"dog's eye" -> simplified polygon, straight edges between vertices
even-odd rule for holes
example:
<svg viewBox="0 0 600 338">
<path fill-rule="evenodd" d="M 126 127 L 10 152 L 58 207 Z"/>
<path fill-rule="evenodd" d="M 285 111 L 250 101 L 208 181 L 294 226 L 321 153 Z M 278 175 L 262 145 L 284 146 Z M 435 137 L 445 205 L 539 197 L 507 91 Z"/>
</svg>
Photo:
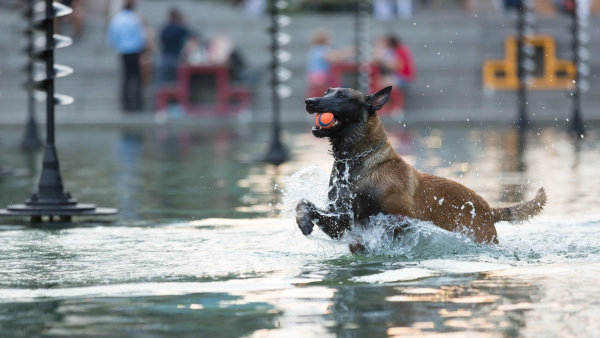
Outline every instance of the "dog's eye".
<svg viewBox="0 0 600 338">
<path fill-rule="evenodd" d="M 344 93 L 340 92 L 337 92 L 336 95 L 336 97 L 341 98 L 347 98 L 347 97 Z"/>
</svg>

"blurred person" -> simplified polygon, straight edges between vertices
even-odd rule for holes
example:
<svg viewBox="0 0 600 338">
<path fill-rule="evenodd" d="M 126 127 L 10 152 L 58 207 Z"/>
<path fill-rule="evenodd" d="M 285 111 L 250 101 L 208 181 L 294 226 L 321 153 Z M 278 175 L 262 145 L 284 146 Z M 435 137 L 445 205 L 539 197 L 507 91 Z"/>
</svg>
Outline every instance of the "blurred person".
<svg viewBox="0 0 600 338">
<path fill-rule="evenodd" d="M 396 60 L 393 49 L 390 47 L 386 36 L 381 36 L 375 40 L 374 44 L 373 53 L 373 61 L 379 71 L 380 77 L 380 82 L 377 86 L 385 86 L 394 85 L 394 76 L 396 65 Z"/>
<path fill-rule="evenodd" d="M 522 1 L 520 0 L 503 0 L 503 7 L 505 11 L 509 11 L 514 9 L 517 10 L 522 6 Z"/>
<path fill-rule="evenodd" d="M 331 35 L 329 31 L 325 29 L 319 29 L 312 36 L 308 53 L 306 68 L 307 83 L 309 88 L 327 88 L 331 80 L 330 77 L 331 63 L 342 61 L 354 55 L 354 47 L 348 47 L 338 50 L 334 50 L 330 45 L 331 39 Z"/>
<path fill-rule="evenodd" d="M 224 65 L 228 67 L 231 81 L 242 82 L 249 84 L 255 82 L 258 78 L 259 74 L 253 71 L 247 69 L 246 61 L 242 53 L 230 37 L 223 35 L 217 35 L 211 39 L 208 45 L 206 57 L 206 62 L 219 65 Z"/>
<path fill-rule="evenodd" d="M 140 56 L 146 46 L 147 40 L 146 32 L 141 17 L 134 12 L 135 6 L 135 0 L 126 0 L 122 10 L 112 18 L 108 30 L 108 42 L 121 56 L 123 62 L 122 85 L 122 106 L 125 111 L 142 111 L 142 88 L 140 64 Z"/>
<path fill-rule="evenodd" d="M 224 35 L 218 35 L 214 37 L 206 44 L 202 43 L 200 37 L 196 35 L 191 35 L 183 49 L 182 54 L 182 62 L 192 65 L 218 65 L 225 66 L 229 69 L 230 79 L 232 81 L 249 84 L 253 83 L 259 78 L 260 74 L 253 70 L 247 69 L 246 61 L 241 51 L 237 48 L 232 40 L 228 37 Z"/>
<path fill-rule="evenodd" d="M 183 47 L 181 54 L 181 62 L 193 65 L 226 65 L 229 63 L 231 56 L 235 51 L 235 47 L 232 40 L 228 37 L 223 35 L 218 35 L 209 40 L 205 45 L 197 34 L 192 34 Z"/>
<path fill-rule="evenodd" d="M 232 40 L 228 37 L 224 35 L 217 35 L 210 39 L 207 51 L 207 61 L 212 64 L 223 65 L 228 63 L 230 56 L 234 49 L 234 44 Z"/>
<path fill-rule="evenodd" d="M 410 49 L 396 36 L 392 34 L 388 34 L 377 39 L 374 50 L 373 61 L 377 64 L 380 69 L 382 77 L 380 85 L 387 85 L 398 86 L 405 90 L 408 88 L 409 84 L 415 81 L 417 76 L 417 72 Z"/>
<path fill-rule="evenodd" d="M 161 84 L 176 81 L 177 77 L 177 70 L 180 62 L 181 54 L 187 39 L 191 36 L 189 29 L 185 26 L 183 15 L 176 9 L 170 9 L 167 22 L 160 31 L 161 51 L 161 57 L 159 67 L 160 80 Z"/>
</svg>

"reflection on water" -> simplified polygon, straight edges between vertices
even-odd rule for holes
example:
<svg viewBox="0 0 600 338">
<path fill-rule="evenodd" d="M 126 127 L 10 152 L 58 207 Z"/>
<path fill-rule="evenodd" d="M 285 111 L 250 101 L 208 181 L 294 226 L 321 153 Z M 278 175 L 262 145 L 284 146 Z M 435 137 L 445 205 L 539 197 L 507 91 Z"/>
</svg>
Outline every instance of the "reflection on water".
<svg viewBox="0 0 600 338">
<path fill-rule="evenodd" d="M 39 301 L 28 303 L 4 303 L 0 309 L 0 322 L 3 336 L 19 337 L 94 336 L 106 336 L 110 332 L 120 332 L 124 336 L 197 336 L 200 328 L 203 336 L 232 337 L 249 334 L 261 329 L 271 329 L 275 327 L 274 322 L 279 311 L 271 304 L 264 302 L 246 302 L 243 297 L 220 293 L 210 293 L 168 297 L 160 296 L 131 298 L 73 299 L 54 301 Z"/>
<path fill-rule="evenodd" d="M 502 164 L 502 172 L 511 173 L 520 178 L 512 182 L 507 182 L 503 184 L 503 189 L 500 201 L 504 202 L 519 203 L 524 200 L 523 190 L 527 185 L 522 175 L 526 170 L 526 164 L 523 157 L 525 152 L 526 142 L 526 132 L 521 129 L 519 130 L 509 130 L 506 134 L 506 157 Z"/>
<path fill-rule="evenodd" d="M 386 126 L 392 146 L 417 169 L 459 181 L 478 192 L 494 206 L 510 205 L 530 198 L 538 188 L 544 186 L 550 199 L 543 215 L 529 223 L 517 226 L 498 224 L 500 246 L 480 245 L 459 234 L 449 233 L 425 222 L 412 222 L 400 239 L 384 238 L 375 230 L 361 235 L 370 237 L 368 253 L 352 257 L 343 241 L 332 241 L 318 231 L 306 238 L 297 230 L 292 216 L 296 200 L 305 196 L 324 205 L 332 162 L 326 141 L 312 137 L 306 124 L 289 129 L 283 136 L 295 159 L 277 168 L 252 161 L 262 153 L 269 138 L 261 126 L 207 126 L 95 128 L 59 128 L 57 142 L 65 186 L 79 201 L 118 208 L 122 211 L 110 221 L 78 219 L 74 227 L 28 228 L 24 220 L 1 220 L 0 233 L 0 336 L 22 337 L 104 336 L 323 337 L 396 337 L 436 335 L 491 337 L 592 336 L 599 331 L 600 289 L 595 281 L 600 277 L 600 217 L 596 207 L 600 202 L 599 145 L 596 130 L 590 130 L 586 138 L 573 143 L 560 128 L 548 127 L 521 133 L 508 129 L 473 127 L 425 126 L 411 129 L 397 124 Z M 16 151 L 21 131 L 2 127 L 0 131 L 0 164 L 22 175 L 0 178 L 0 205 L 22 202 L 36 188 L 42 154 L 28 155 Z"/>
</svg>

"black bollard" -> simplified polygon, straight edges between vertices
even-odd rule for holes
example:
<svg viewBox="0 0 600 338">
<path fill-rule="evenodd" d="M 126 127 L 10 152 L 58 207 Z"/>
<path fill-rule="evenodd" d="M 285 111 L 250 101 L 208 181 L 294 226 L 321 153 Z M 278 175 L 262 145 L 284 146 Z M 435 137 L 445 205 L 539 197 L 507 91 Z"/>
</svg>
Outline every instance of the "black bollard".
<svg viewBox="0 0 600 338">
<path fill-rule="evenodd" d="M 46 109 L 47 116 L 46 121 L 47 136 L 43 161 L 43 166 L 38 187 L 38 192 L 33 194 L 23 205 L 10 205 L 5 209 L 0 211 L 0 216 L 29 216 L 32 223 L 41 222 L 43 216 L 48 216 L 51 222 L 56 217 L 63 222 L 70 222 L 72 217 L 78 215 L 90 216 L 111 215 L 117 213 L 117 209 L 99 208 L 92 204 L 79 204 L 69 193 L 64 191 L 60 172 L 58 156 L 55 145 L 55 132 L 54 113 L 55 105 L 67 105 L 73 102 L 73 98 L 65 95 L 55 94 L 54 79 L 72 74 L 72 68 L 54 64 L 54 50 L 68 46 L 73 42 L 70 38 L 54 34 L 54 19 L 71 13 L 73 11 L 69 7 L 58 3 L 54 3 L 50 0 L 45 0 L 36 4 L 34 8 L 34 22 L 30 28 L 45 34 L 45 44 L 36 47 L 32 56 L 37 61 L 45 63 L 45 75 L 35 77 L 34 90 L 45 93 Z"/>
<path fill-rule="evenodd" d="M 281 47 L 288 44 L 292 38 L 287 34 L 280 32 L 280 28 L 284 27 L 290 24 L 291 20 L 289 17 L 280 15 L 279 11 L 287 7 L 287 1 L 281 0 L 270 0 L 270 10 L 271 26 L 270 30 L 271 36 L 271 50 L 272 60 L 270 68 L 272 77 L 271 84 L 272 92 L 273 130 L 272 139 L 267 153 L 261 161 L 275 165 L 279 165 L 289 160 L 289 153 L 281 141 L 281 130 L 280 121 L 281 99 L 291 96 L 291 88 L 281 83 L 290 79 L 292 75 L 289 70 L 280 65 L 290 59 L 290 56 L 288 52 L 282 50 Z"/>
<path fill-rule="evenodd" d="M 572 53 L 573 51 L 572 61 L 575 67 L 575 86 L 572 94 L 573 106 L 572 116 L 568 128 L 568 132 L 574 137 L 579 138 L 583 138 L 585 134 L 585 127 L 581 115 L 581 96 L 582 92 L 586 91 L 589 83 L 584 78 L 589 72 L 588 67 L 585 63 L 588 51 L 583 46 L 587 38 L 586 34 L 583 30 L 587 24 L 587 18 L 580 17 L 581 11 L 578 10 L 578 1 L 574 0 L 572 3 L 572 28 L 571 30 L 573 39 L 572 44 Z"/>
</svg>

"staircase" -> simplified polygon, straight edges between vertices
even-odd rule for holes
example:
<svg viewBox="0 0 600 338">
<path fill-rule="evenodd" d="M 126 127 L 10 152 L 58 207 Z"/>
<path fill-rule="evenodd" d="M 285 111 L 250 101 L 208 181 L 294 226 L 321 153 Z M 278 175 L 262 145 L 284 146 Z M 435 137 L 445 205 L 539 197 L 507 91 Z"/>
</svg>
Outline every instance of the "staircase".
<svg viewBox="0 0 600 338">
<path fill-rule="evenodd" d="M 496 12 L 493 8 L 479 9 L 479 14 L 448 10 L 417 12 L 412 20 L 371 21 L 372 37 L 389 32 L 397 33 L 413 51 L 419 77 L 406 96 L 406 116 L 407 120 L 460 121 L 511 121 L 516 115 L 515 94 L 510 92 L 484 92 L 480 73 L 484 59 L 503 59 L 504 37 L 514 32 L 514 17 Z M 56 62 L 75 68 L 75 74 L 57 81 L 57 92 L 75 96 L 75 104 L 57 109 L 57 121 L 66 123 L 78 120 L 93 122 L 110 122 L 122 115 L 119 105 L 120 62 L 117 56 L 105 43 L 107 20 L 103 13 L 88 13 L 83 37 L 70 48 L 57 51 Z M 215 1 L 174 0 L 170 1 L 145 0 L 138 10 L 156 35 L 169 9 L 175 5 L 183 12 L 190 27 L 206 38 L 222 33 L 230 36 L 241 50 L 252 68 L 262 70 L 262 76 L 255 88 L 253 110 L 255 120 L 264 121 L 270 118 L 270 95 L 268 65 L 270 61 L 268 28 L 270 22 L 266 19 L 254 21 L 245 19 L 240 9 Z M 334 48 L 351 44 L 354 39 L 354 19 L 352 14 L 311 14 L 292 14 L 293 22 L 283 30 L 292 35 L 292 43 L 285 48 L 294 56 L 286 65 L 295 75 L 287 84 L 293 88 L 293 96 L 282 101 L 283 121 L 305 121 L 304 102 L 305 96 L 304 67 L 311 34 L 317 27 L 329 27 L 333 33 Z M 24 27 L 20 13 L 2 9 L 0 15 L 0 115 L 2 123 L 22 123 L 25 118 L 26 96 L 21 85 L 25 80 L 21 69 L 25 63 L 21 51 L 25 44 L 21 31 Z M 566 119 L 570 113 L 570 93 L 559 91 L 530 93 L 529 102 L 531 118 L 541 120 Z M 592 18 L 588 31 L 591 36 L 589 47 L 592 56 L 589 61 L 593 73 L 589 78 L 591 90 L 583 96 L 584 118 L 600 119 L 600 113 L 591 108 L 600 106 L 600 81 L 594 75 L 600 67 L 600 58 L 592 57 L 600 54 L 600 19 Z M 538 19 L 538 32 L 555 36 L 559 58 L 570 59 L 569 19 L 561 17 Z M 146 101 L 151 102 L 150 89 Z"/>
</svg>

